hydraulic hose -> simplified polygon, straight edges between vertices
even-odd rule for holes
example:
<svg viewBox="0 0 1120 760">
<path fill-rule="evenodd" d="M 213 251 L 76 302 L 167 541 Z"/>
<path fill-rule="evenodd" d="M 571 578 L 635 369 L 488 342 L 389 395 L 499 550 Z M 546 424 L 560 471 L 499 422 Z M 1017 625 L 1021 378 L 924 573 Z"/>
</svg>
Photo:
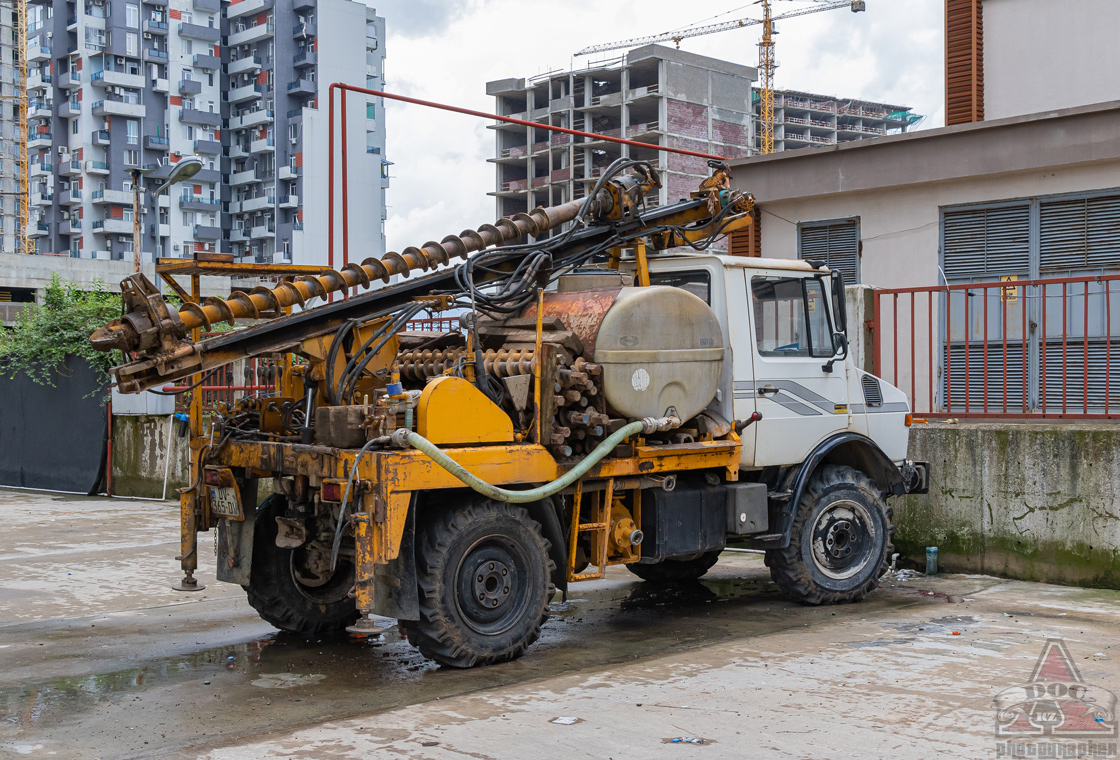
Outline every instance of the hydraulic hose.
<svg viewBox="0 0 1120 760">
<path fill-rule="evenodd" d="M 516 504 L 535 502 L 558 493 L 582 477 L 617 446 L 631 436 L 640 432 L 650 433 L 667 430 L 680 426 L 681 420 L 671 416 L 662 418 L 646 418 L 640 421 L 631 422 L 605 439 L 590 453 L 573 468 L 554 481 L 530 490 L 509 490 L 498 487 L 484 481 L 468 471 L 449 457 L 433 443 L 416 433 L 402 429 L 392 435 L 393 443 L 399 445 L 407 444 L 423 452 L 444 469 L 478 493 L 497 500 Z"/>
</svg>

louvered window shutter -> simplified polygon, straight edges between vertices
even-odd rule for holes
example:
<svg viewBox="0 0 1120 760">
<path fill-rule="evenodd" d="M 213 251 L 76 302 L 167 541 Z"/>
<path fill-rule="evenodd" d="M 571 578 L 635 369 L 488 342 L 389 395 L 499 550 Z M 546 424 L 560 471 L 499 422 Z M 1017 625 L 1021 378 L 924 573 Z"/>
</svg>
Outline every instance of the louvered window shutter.
<svg viewBox="0 0 1120 760">
<path fill-rule="evenodd" d="M 843 274 L 846 284 L 859 283 L 859 237 L 857 220 L 852 219 L 835 222 L 807 224 L 801 224 L 799 239 L 799 258 L 805 260 L 823 260 L 829 268 L 839 271 Z"/>
<path fill-rule="evenodd" d="M 950 282 L 994 280 L 1002 275 L 1030 276 L 1030 209 L 1028 204 L 986 209 L 963 209 L 945 212 L 943 224 L 943 268 L 945 276 Z"/>
<path fill-rule="evenodd" d="M 1120 267 L 1120 194 L 1087 198 L 1047 201 L 1040 203 L 1040 273 L 1044 276 L 1058 276 L 1062 272 L 1091 269 Z"/>
</svg>

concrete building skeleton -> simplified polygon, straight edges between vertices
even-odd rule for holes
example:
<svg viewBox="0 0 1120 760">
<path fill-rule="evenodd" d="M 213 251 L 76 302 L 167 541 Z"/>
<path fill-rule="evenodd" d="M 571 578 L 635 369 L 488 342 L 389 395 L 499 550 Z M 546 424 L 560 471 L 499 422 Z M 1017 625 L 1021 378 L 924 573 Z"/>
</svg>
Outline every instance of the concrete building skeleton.
<svg viewBox="0 0 1120 760">
<path fill-rule="evenodd" d="M 751 85 L 757 78 L 757 69 L 651 44 L 628 52 L 624 57 L 589 64 L 586 68 L 567 72 L 553 72 L 528 79 L 504 79 L 487 83 L 487 94 L 496 98 L 497 113 L 545 124 L 734 158 L 745 156 L 754 131 L 750 106 Z M 648 160 L 663 173 L 663 187 L 647 198 L 647 205 L 663 204 L 687 196 L 709 172 L 705 159 L 550 132 L 513 124 L 492 125 L 495 132 L 496 189 L 494 193 L 499 216 L 582 198 L 595 183 L 602 169 L 621 156 Z"/>
</svg>

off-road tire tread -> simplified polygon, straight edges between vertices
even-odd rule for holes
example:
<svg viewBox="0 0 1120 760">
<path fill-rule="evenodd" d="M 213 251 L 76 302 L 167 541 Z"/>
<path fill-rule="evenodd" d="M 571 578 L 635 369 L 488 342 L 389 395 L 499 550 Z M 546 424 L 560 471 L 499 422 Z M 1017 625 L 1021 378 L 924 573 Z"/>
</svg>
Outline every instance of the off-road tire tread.
<svg viewBox="0 0 1120 760">
<path fill-rule="evenodd" d="M 548 605 L 556 589 L 550 578 L 557 565 L 549 556 L 550 543 L 544 536 L 540 525 L 530 517 L 525 509 L 508 503 L 481 498 L 445 509 L 434 515 L 418 538 L 417 557 L 420 620 L 409 622 L 407 626 L 407 639 L 426 657 L 447 666 L 465 668 L 511 661 L 520 657 L 540 636 L 542 627 L 549 617 Z M 452 598 L 452 593 L 443 583 L 443 562 L 447 559 L 452 539 L 477 521 L 513 519 L 539 541 L 538 551 L 545 564 L 542 571 L 548 583 L 541 610 L 535 621 L 512 646 L 502 651 L 489 652 L 471 648 L 455 620 L 446 613 L 439 601 Z"/>
<path fill-rule="evenodd" d="M 714 550 L 693 558 L 685 560 L 675 560 L 669 559 L 653 564 L 642 564 L 638 563 L 625 565 L 629 571 L 644 581 L 654 583 L 662 583 L 683 582 L 697 580 L 703 576 L 717 563 L 721 552 Z"/>
<path fill-rule="evenodd" d="M 879 487 L 863 473 L 849 466 L 835 465 L 824 465 L 814 473 L 798 506 L 791 529 L 790 545 L 782 549 L 767 549 L 765 559 L 772 579 L 783 593 L 801 603 L 814 605 L 858 602 L 879 586 L 879 579 L 889 570 L 889 560 L 893 550 L 892 537 L 894 533 L 893 512 Z M 815 503 L 824 496 L 824 491 L 834 485 L 852 486 L 865 495 L 869 507 L 883 509 L 887 525 L 886 547 L 877 570 L 865 581 L 849 591 L 836 591 L 820 587 L 813 579 L 801 556 L 801 539 Z"/>
<path fill-rule="evenodd" d="M 252 566 L 249 585 L 243 585 L 249 603 L 258 613 L 261 618 L 278 629 L 309 636 L 342 630 L 357 621 L 359 614 L 352 600 L 320 606 L 321 615 L 310 617 L 300 608 L 308 603 L 293 586 L 295 582 L 290 576 L 288 550 L 275 546 L 277 527 L 274 518 L 284 510 L 286 500 L 281 495 L 273 494 L 259 507 L 255 518 Z"/>
</svg>

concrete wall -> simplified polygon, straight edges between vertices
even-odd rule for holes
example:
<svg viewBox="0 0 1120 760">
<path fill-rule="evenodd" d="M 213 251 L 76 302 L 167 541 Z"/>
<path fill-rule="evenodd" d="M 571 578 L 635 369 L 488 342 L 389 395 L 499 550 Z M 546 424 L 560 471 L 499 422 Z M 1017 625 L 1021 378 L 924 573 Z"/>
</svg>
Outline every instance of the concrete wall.
<svg viewBox="0 0 1120 760">
<path fill-rule="evenodd" d="M 923 566 L 926 546 L 938 546 L 941 569 L 956 572 L 977 572 L 1021 579 L 1120 589 L 1120 426 L 1105 424 L 1002 424 L 916 425 L 911 429 L 910 458 L 932 462 L 931 493 L 895 500 L 896 547 L 908 559 Z"/>
<path fill-rule="evenodd" d="M 113 495 L 158 498 L 162 492 L 168 440 L 168 416 L 137 415 L 133 416 L 113 416 Z M 187 485 L 189 466 L 188 436 L 179 437 L 176 429 L 171 436 L 171 460 L 168 487 L 168 499 L 177 498 L 173 489 Z"/>
<path fill-rule="evenodd" d="M 988 120 L 1120 99 L 1120 48 L 1114 41 L 1120 25 L 1120 4 L 1113 0 L 1069 0 L 1059 3 L 1048 0 L 983 0 L 984 39 L 985 115 Z"/>
</svg>

